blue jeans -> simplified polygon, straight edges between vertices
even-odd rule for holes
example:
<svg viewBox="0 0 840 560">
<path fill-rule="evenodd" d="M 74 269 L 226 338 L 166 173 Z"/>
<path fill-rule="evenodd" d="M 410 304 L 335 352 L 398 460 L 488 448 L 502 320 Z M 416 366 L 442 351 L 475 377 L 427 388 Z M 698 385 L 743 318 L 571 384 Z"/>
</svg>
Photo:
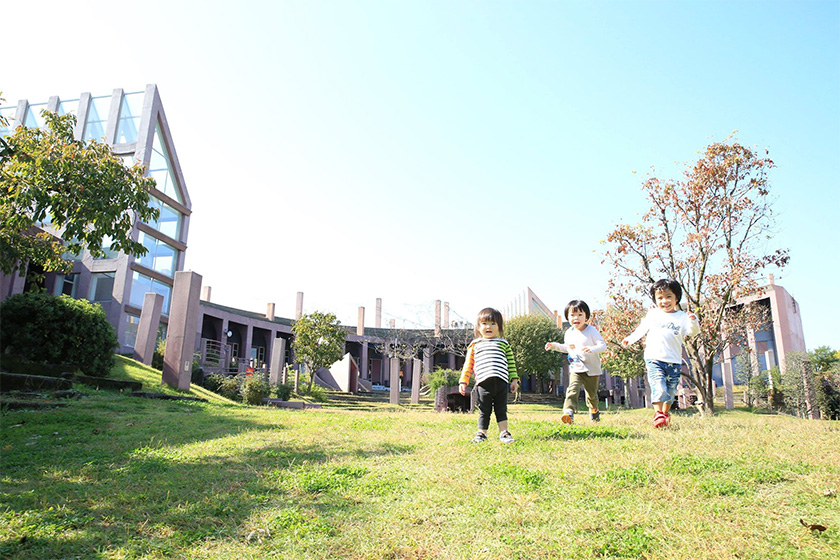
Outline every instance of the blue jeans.
<svg viewBox="0 0 840 560">
<path fill-rule="evenodd" d="M 657 360 L 645 360 L 647 375 L 647 379 L 651 389 L 651 401 L 655 403 L 659 402 L 670 403 L 675 399 L 678 385 L 680 381 L 681 371 L 681 364 L 677 364 L 669 363 Z"/>
</svg>

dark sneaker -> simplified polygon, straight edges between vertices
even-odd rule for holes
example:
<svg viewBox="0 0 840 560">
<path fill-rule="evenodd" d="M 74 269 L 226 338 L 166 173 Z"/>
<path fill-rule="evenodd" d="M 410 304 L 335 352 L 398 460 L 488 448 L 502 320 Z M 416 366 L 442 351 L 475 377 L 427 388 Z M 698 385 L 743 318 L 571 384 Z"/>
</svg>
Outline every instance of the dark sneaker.
<svg viewBox="0 0 840 560">
<path fill-rule="evenodd" d="M 561 421 L 565 424 L 571 424 L 573 423 L 574 415 L 574 411 L 570 409 L 565 409 L 562 416 L 561 417 Z"/>
<path fill-rule="evenodd" d="M 590 417 L 591 421 L 596 422 L 600 422 L 600 411 L 598 411 L 594 413 L 590 413 Z"/>
<path fill-rule="evenodd" d="M 656 412 L 654 417 L 653 424 L 655 428 L 663 428 L 667 426 L 668 422 L 668 418 L 664 412 L 659 411 Z"/>
<path fill-rule="evenodd" d="M 512 436 L 509 431 L 505 431 L 500 434 L 500 441 L 503 443 L 511 443 L 515 441 L 515 440 Z"/>
<path fill-rule="evenodd" d="M 487 437 L 486 434 L 480 432 L 476 434 L 476 435 L 472 440 L 473 443 L 478 443 L 487 441 Z"/>
</svg>

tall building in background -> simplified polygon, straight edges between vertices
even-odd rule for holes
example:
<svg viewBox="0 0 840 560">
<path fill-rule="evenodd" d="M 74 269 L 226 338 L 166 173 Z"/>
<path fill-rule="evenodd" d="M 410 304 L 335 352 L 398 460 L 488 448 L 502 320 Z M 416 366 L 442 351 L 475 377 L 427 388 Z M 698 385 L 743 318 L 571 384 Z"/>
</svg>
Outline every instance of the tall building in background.
<svg viewBox="0 0 840 560">
<path fill-rule="evenodd" d="M 131 236 L 144 245 L 148 252 L 142 258 L 111 250 L 106 239 L 105 257 L 93 258 L 88 251 L 75 257 L 72 273 L 66 275 L 51 273 L 45 275 L 43 288 L 56 295 L 63 294 L 100 303 L 118 334 L 121 352 L 128 352 L 133 348 L 144 296 L 148 292 L 160 293 L 164 298 L 162 328 L 166 329 L 175 272 L 183 269 L 187 243 L 191 204 L 157 86 L 151 83 L 144 91 L 128 92 L 116 88 L 110 95 L 96 96 L 86 92 L 74 99 L 62 99 L 55 95 L 46 102 L 32 103 L 25 99 L 12 106 L 0 107 L 0 112 L 9 122 L 8 127 L 0 127 L 0 136 L 7 136 L 19 125 L 38 128 L 46 127 L 42 110 L 76 114 L 75 139 L 82 141 L 104 141 L 129 165 L 139 162 L 145 166 L 148 175 L 155 179 L 157 186 L 151 193 L 151 204 L 160 210 L 159 219 L 148 223 L 136 222 Z M 28 289 L 23 279 L 16 275 L 0 277 L 0 300 Z M 60 237 L 61 233 L 46 223 L 41 228 Z"/>
</svg>

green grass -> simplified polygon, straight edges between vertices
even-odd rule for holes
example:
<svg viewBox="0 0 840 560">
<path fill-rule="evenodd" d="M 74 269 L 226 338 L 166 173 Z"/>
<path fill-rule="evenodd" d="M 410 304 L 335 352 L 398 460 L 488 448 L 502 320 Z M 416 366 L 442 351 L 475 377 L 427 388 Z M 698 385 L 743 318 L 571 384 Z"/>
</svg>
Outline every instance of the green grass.
<svg viewBox="0 0 840 560">
<path fill-rule="evenodd" d="M 710 419 L 679 415 L 670 430 L 654 431 L 649 410 L 609 411 L 596 426 L 582 417 L 572 427 L 559 424 L 560 406 L 520 404 L 510 406 L 510 427 L 518 441 L 506 447 L 494 438 L 484 444 L 470 444 L 477 416 L 432 412 L 430 402 L 399 407 L 377 399 L 336 398 L 322 409 L 296 410 L 244 407 L 216 397 L 210 403 L 147 400 L 91 390 L 65 408 L 3 413 L 0 447 L 0 558 L 31 559 L 86 558 L 311 558 L 315 559 L 550 558 L 836 559 L 840 551 L 840 425 L 737 410 L 722 412 Z M 143 380 L 146 390 L 160 390 L 160 377 L 129 360 L 121 360 L 118 376 Z M 812 534 L 798 519 L 829 527 L 822 535 Z"/>
</svg>

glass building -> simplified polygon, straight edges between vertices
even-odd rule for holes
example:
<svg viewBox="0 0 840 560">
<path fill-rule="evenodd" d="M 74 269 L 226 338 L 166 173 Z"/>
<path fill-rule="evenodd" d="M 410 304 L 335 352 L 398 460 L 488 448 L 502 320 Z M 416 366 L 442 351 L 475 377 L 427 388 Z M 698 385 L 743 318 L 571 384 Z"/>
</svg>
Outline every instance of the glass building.
<svg viewBox="0 0 840 560">
<path fill-rule="evenodd" d="M 105 142 L 129 165 L 141 162 L 158 186 L 151 193 L 151 204 L 160 210 L 160 217 L 147 223 L 135 221 L 132 236 L 147 249 L 147 255 L 135 257 L 111 249 L 106 239 L 103 258 L 94 258 L 86 250 L 82 254 L 66 256 L 74 261 L 72 274 L 46 273 L 43 288 L 55 294 L 63 294 L 100 303 L 118 334 L 121 353 L 130 352 L 134 346 L 144 295 L 148 292 L 160 293 L 164 299 L 161 329 L 166 332 L 175 272 L 183 270 L 191 210 L 191 204 L 157 86 L 151 83 L 142 91 L 127 92 L 117 88 L 109 95 L 81 94 L 78 98 L 64 99 L 54 96 L 46 102 L 21 100 L 14 105 L 0 107 L 0 113 L 9 121 L 7 126 L 0 125 L 0 136 L 9 135 L 19 125 L 40 128 L 46 126 L 42 110 L 76 114 L 77 122 L 74 133 L 76 140 Z M 16 277 L 2 277 L 0 300 L 26 289 L 25 281 Z M 60 237 L 62 233 L 43 223 L 43 229 Z"/>
</svg>

